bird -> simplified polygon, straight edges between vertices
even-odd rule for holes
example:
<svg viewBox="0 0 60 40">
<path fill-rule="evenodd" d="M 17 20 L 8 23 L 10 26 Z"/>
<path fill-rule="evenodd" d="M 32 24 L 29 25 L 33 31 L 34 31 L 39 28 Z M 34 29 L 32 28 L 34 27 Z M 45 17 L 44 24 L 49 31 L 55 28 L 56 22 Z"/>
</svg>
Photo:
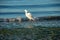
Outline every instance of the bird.
<svg viewBox="0 0 60 40">
<path fill-rule="evenodd" d="M 34 19 L 31 13 L 29 12 L 25 9 L 24 12 L 25 10 L 25 15 L 29 20 L 33 20 L 34 22 Z"/>
</svg>

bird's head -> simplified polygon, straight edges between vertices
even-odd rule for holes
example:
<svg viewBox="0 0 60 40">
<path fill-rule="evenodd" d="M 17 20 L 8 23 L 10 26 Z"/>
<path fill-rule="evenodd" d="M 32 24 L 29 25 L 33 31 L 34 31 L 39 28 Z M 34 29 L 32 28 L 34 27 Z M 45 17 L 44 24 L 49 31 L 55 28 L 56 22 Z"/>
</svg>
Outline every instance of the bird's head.
<svg viewBox="0 0 60 40">
<path fill-rule="evenodd" d="M 26 9 L 23 11 L 28 12 Z"/>
</svg>

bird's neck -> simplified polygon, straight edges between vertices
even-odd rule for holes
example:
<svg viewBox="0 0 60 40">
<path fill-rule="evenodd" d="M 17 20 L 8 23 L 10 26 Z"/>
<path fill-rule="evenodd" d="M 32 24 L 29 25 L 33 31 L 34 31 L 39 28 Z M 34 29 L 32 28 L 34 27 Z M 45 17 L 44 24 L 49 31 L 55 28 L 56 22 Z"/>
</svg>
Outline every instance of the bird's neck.
<svg viewBox="0 0 60 40">
<path fill-rule="evenodd" d="M 26 11 L 25 13 L 27 13 Z"/>
</svg>

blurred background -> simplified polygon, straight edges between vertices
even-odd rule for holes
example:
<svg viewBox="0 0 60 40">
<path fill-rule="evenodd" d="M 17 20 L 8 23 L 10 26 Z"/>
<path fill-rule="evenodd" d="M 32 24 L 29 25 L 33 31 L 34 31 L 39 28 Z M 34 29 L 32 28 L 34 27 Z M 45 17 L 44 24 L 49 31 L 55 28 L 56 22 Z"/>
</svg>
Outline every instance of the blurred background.
<svg viewBox="0 0 60 40">
<path fill-rule="evenodd" d="M 48 16 L 60 16 L 60 0 L 0 0 L 0 18 L 16 18 L 18 16 L 25 17 L 24 12 L 25 8 L 26 9 L 31 12 L 34 17 Z"/>
</svg>

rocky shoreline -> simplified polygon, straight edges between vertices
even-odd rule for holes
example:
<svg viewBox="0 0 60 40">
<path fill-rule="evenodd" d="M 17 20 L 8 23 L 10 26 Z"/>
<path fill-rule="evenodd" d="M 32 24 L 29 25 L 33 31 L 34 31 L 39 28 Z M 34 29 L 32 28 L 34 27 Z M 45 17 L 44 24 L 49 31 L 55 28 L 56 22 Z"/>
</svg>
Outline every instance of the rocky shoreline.
<svg viewBox="0 0 60 40">
<path fill-rule="evenodd" d="M 26 18 L 0 18 L 0 22 L 19 22 L 26 21 L 30 21 Z M 60 20 L 60 16 L 48 16 L 44 17 L 36 17 L 35 20 L 37 21 L 39 21 L 48 20 L 46 21 L 51 20 Z"/>
</svg>

